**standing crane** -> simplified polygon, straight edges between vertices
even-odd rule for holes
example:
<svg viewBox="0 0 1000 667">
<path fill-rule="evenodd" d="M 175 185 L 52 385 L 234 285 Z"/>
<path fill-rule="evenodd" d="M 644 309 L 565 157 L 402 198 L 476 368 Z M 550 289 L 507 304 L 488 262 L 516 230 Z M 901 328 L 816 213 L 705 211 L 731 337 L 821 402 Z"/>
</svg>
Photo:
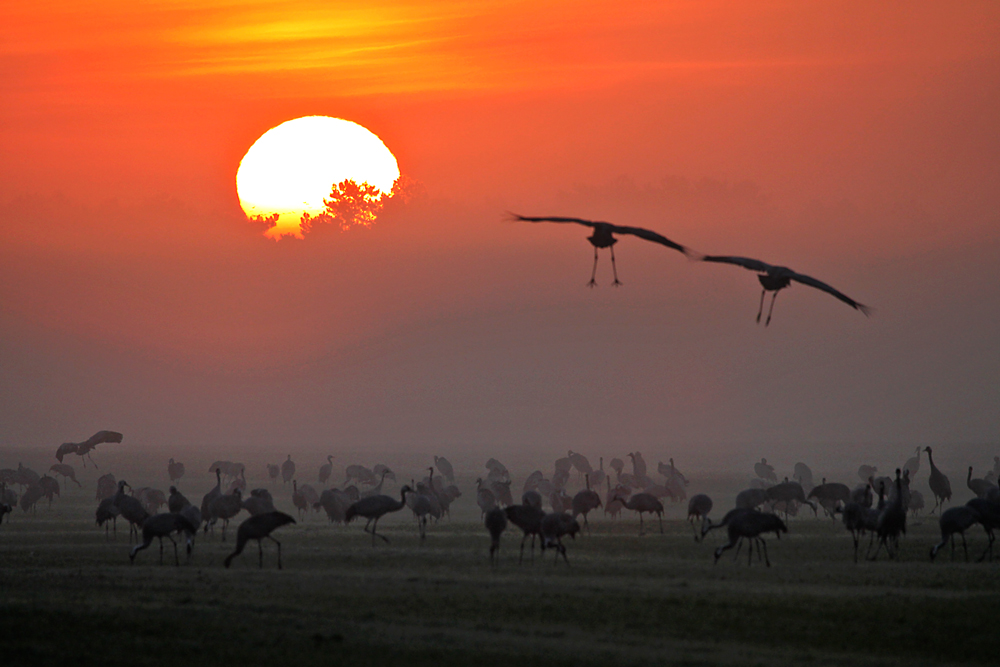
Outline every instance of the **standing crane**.
<svg viewBox="0 0 1000 667">
<path fill-rule="evenodd" d="M 400 491 L 401 496 L 398 502 L 388 495 L 377 495 L 361 499 L 349 506 L 345 515 L 345 522 L 351 522 L 355 516 L 360 516 L 368 519 L 364 529 L 365 532 L 370 532 L 372 536 L 372 545 L 375 546 L 375 537 L 381 538 L 388 544 L 390 539 L 377 533 L 377 522 L 383 515 L 402 509 L 405 505 L 406 494 L 412 492 L 410 485 L 404 485 Z"/>
<path fill-rule="evenodd" d="M 175 555 L 175 565 L 179 565 L 179 560 L 176 542 L 172 536 L 173 532 L 184 532 L 191 536 L 197 531 L 197 526 L 191 524 L 188 518 L 178 513 L 169 513 L 157 514 L 148 518 L 143 524 L 143 542 L 132 548 L 129 555 L 130 559 L 130 564 L 134 564 L 137 553 L 149 547 L 154 537 L 159 538 L 160 550 L 160 564 L 163 565 L 163 538 L 165 537 L 173 543 Z"/>
<path fill-rule="evenodd" d="M 931 512 L 943 506 L 943 502 L 950 500 L 952 493 L 950 482 L 947 476 L 942 473 L 935 465 L 932 458 L 932 450 L 930 446 L 926 446 L 924 450 L 928 455 L 930 468 L 929 485 L 935 497 L 936 504 Z"/>
<path fill-rule="evenodd" d="M 327 455 L 327 463 L 322 465 L 319 470 L 318 479 L 318 483 L 325 485 L 332 475 L 333 463 L 332 465 L 333 455 Z"/>
<path fill-rule="evenodd" d="M 658 515 L 661 535 L 663 533 L 662 518 L 664 509 L 662 503 L 654 496 L 648 493 L 642 492 L 633 495 L 630 499 L 626 500 L 621 497 L 616 495 L 615 499 L 622 503 L 625 508 L 638 512 L 640 520 L 639 536 L 644 535 L 643 518 L 643 513 L 654 513 Z"/>
<path fill-rule="evenodd" d="M 252 539 L 258 541 L 259 553 L 259 569 L 263 567 L 262 539 L 268 538 L 277 545 L 278 557 L 278 570 L 282 569 L 281 552 L 281 543 L 270 535 L 274 530 L 284 525 L 297 523 L 290 515 L 277 511 L 266 513 L 252 516 L 241 523 L 237 531 L 237 543 L 235 551 L 225 558 L 224 564 L 226 568 L 230 567 L 232 559 L 243 551 L 247 542 Z"/>
<path fill-rule="evenodd" d="M 282 479 L 285 484 L 292 480 L 295 474 L 296 467 L 289 454 L 285 462 L 282 463 L 281 468 Z"/>
</svg>

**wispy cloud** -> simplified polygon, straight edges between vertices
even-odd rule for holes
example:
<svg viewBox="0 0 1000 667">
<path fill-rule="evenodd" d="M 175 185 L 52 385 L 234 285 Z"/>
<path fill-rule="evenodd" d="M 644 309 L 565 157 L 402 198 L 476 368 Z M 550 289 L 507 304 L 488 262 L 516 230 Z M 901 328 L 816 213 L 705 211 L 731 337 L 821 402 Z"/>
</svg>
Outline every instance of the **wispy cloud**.
<svg viewBox="0 0 1000 667">
<path fill-rule="evenodd" d="M 139 3 L 110 0 L 96 3 L 47 3 L 44 9 L 29 4 L 4 10 L 5 20 L 0 22 L 0 58 L 47 56 L 64 64 L 43 72 L 45 80 L 65 83 L 179 80 L 286 75 L 296 78 L 296 84 L 335 87 L 340 95 L 425 91 L 557 88 L 600 85 L 628 78 L 793 67 L 831 67 L 875 59 L 973 57 L 989 49 L 990 20 L 983 20 L 970 36 L 966 13 L 915 2 L 901 25 L 899 14 L 863 4 L 836 11 L 815 3 L 776 2 L 765 5 L 721 2 L 615 3 L 606 1 L 534 3 L 518 0 L 479 2 L 452 0 L 412 3 L 388 0 L 373 3 L 261 0 L 247 2 L 172 0 Z M 931 25 L 938 32 L 932 55 L 922 35 Z M 961 21 L 965 33 L 946 38 Z M 837 21 L 845 12 L 852 15 L 852 21 Z M 996 18 L 997 9 L 980 9 Z"/>
</svg>

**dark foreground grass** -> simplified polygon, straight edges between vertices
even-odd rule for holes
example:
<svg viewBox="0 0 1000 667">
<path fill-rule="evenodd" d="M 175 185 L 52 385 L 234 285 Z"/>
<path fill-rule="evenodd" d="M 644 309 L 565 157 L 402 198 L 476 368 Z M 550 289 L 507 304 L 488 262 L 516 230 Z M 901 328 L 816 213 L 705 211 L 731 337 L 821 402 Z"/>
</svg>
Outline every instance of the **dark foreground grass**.
<svg viewBox="0 0 1000 667">
<path fill-rule="evenodd" d="M 996 644 L 987 628 L 1000 612 L 1000 565 L 944 558 L 930 564 L 926 552 L 936 539 L 936 521 L 930 518 L 910 527 L 900 562 L 852 563 L 850 538 L 829 520 L 793 519 L 788 537 L 768 541 L 773 568 L 727 557 L 713 566 L 711 553 L 723 536 L 696 545 L 686 522 L 668 521 L 665 534 L 636 535 L 636 522 L 595 522 L 593 534 L 569 543 L 570 567 L 554 565 L 550 555 L 518 567 L 516 532 L 505 534 L 500 568 L 491 570 L 487 556 L 488 539 L 471 506 L 431 529 L 426 544 L 419 545 L 412 522 L 401 513 L 384 526 L 393 543 L 374 547 L 358 526 L 331 526 L 315 516 L 280 531 L 286 570 L 276 571 L 274 545 L 265 545 L 265 571 L 258 570 L 255 544 L 228 571 L 221 564 L 233 543 L 200 538 L 192 560 L 174 568 L 170 544 L 161 568 L 156 545 L 139 555 L 135 567 L 129 567 L 124 531 L 110 544 L 91 524 L 91 504 L 81 496 L 33 516 L 18 515 L 0 528 L 0 654 L 5 665 L 116 664 L 476 665 L 686 665 L 995 664 Z M 976 556 L 986 542 L 975 529 L 969 539 Z"/>
</svg>

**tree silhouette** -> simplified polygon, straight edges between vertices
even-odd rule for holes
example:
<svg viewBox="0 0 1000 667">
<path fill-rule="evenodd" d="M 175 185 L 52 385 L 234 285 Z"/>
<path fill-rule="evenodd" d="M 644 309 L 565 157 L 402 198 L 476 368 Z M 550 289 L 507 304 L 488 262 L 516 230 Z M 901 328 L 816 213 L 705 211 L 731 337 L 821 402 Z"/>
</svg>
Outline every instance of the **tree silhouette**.
<svg viewBox="0 0 1000 667">
<path fill-rule="evenodd" d="M 262 226 L 265 232 L 275 227 L 280 214 L 276 213 L 268 216 L 260 215 L 246 216 L 250 222 Z"/>
<path fill-rule="evenodd" d="M 347 179 L 333 186 L 329 198 L 324 198 L 325 211 L 315 216 L 304 213 L 300 222 L 304 234 L 310 231 L 316 223 L 337 223 L 341 229 L 345 231 L 355 226 L 372 227 L 383 206 L 383 192 L 366 182 L 359 185 L 354 180 Z"/>
<path fill-rule="evenodd" d="M 402 176 L 394 182 L 392 190 L 386 193 L 366 182 L 359 185 L 353 180 L 347 179 L 333 186 L 329 198 L 324 199 L 325 210 L 315 216 L 305 213 L 301 216 L 300 225 L 304 234 L 313 231 L 317 224 L 326 223 L 337 223 L 343 232 L 355 227 L 371 228 L 389 201 L 407 203 L 415 194 L 415 183 L 410 179 Z"/>
</svg>

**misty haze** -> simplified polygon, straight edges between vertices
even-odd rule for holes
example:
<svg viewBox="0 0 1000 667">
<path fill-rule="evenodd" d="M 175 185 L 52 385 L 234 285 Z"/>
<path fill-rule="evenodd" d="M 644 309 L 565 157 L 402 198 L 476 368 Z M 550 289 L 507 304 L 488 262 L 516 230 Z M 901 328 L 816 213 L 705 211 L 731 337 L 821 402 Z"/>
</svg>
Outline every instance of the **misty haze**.
<svg viewBox="0 0 1000 667">
<path fill-rule="evenodd" d="M 987 665 L 997 658 L 980 620 L 998 614 L 1000 499 L 1000 9 L 987 3 L 673 3 L 462 6 L 443 3 L 165 3 L 0 9 L 0 567 L 0 660 L 10 664 L 660 664 Z M 288 143 L 260 141 L 293 120 L 306 129 Z M 357 143 L 309 127 L 344 128 Z"/>
</svg>

